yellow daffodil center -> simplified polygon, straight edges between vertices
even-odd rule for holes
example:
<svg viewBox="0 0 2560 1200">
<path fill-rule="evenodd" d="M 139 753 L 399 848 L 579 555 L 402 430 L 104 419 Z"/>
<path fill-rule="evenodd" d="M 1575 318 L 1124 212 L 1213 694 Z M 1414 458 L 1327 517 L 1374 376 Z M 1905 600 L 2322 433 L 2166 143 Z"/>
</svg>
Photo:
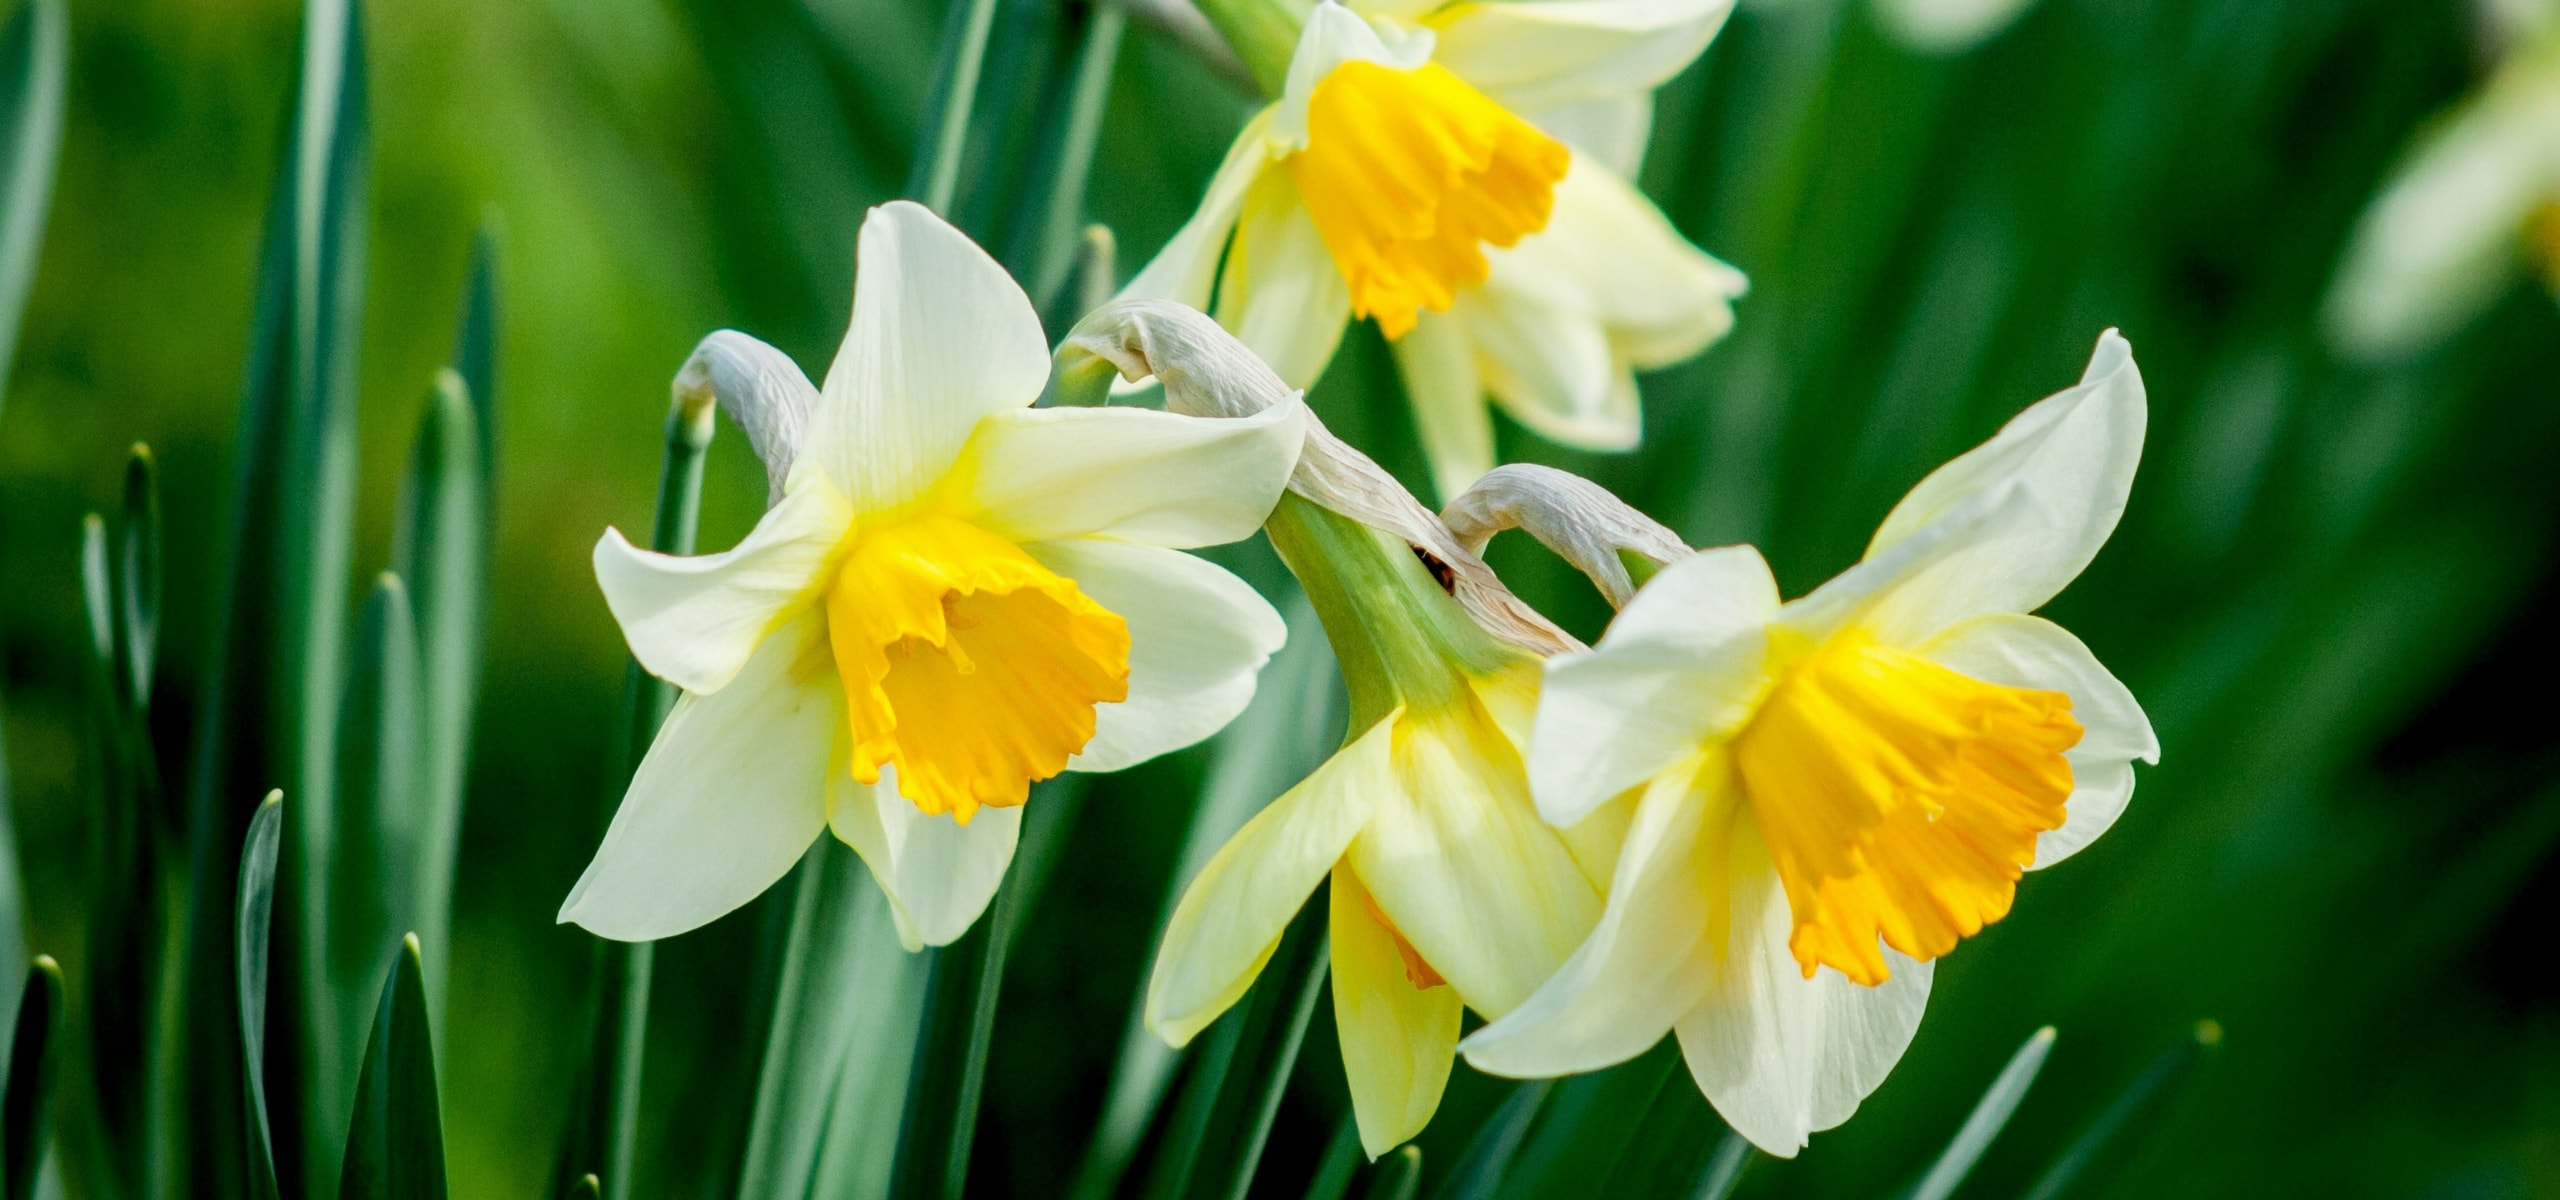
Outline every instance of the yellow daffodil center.
<svg viewBox="0 0 2560 1200">
<path fill-rule="evenodd" d="M 1835 636 L 1794 662 L 1732 745 L 1749 806 L 1782 881 L 1794 919 L 1790 947 L 1808 979 L 1826 962 L 1860 984 L 1877 985 L 1889 975 L 1879 942 L 1915 959 L 1933 959 L 2008 912 L 2020 874 L 2033 861 L 2037 834 L 2060 827 L 2074 782 L 2064 754 L 2082 737 L 2065 694 L 1983 683 L 1914 654 L 1853 633 Z"/>
<path fill-rule="evenodd" d="M 850 771 L 857 781 L 877 783 L 883 765 L 894 765 L 897 789 L 928 814 L 952 813 L 965 824 L 981 805 L 1009 806 L 1024 803 L 1031 782 L 1055 775 L 1094 735 L 1097 705 L 1127 696 L 1129 638 L 1126 623 L 1012 543 L 957 518 L 922 516 L 854 532 L 824 601 L 832 653 L 846 691 L 851 731 Z"/>
<path fill-rule="evenodd" d="M 1284 160 L 1317 229 L 1347 281 L 1355 315 L 1374 317 L 1389 338 L 1411 331 L 1420 310 L 1446 311 L 1460 287 L 1483 283 L 1490 269 L 1482 245 L 1509 246 L 1548 223 L 1555 185 L 1566 173 L 1568 150 L 1436 63 L 1406 70 L 1358 60 L 1338 66 L 1316 85 L 1309 97 L 1306 146 Z"/>
</svg>

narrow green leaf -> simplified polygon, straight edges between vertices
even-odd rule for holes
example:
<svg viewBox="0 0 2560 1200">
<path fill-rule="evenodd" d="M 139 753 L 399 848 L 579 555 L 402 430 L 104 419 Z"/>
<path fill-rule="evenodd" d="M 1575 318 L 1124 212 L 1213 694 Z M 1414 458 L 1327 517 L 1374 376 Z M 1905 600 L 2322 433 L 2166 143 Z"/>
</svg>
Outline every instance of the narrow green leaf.
<svg viewBox="0 0 2560 1200">
<path fill-rule="evenodd" d="M 1494 1194 L 1553 1089 L 1552 1080 L 1534 1080 L 1516 1084 L 1502 1105 L 1486 1120 L 1434 1194 L 1435 1200 L 1481 1200 Z"/>
<path fill-rule="evenodd" d="M 1412 1200 L 1418 1194 L 1422 1171 L 1422 1155 L 1418 1146 L 1406 1144 L 1390 1152 L 1379 1160 L 1372 1174 L 1370 1186 L 1364 1194 L 1366 1200 Z"/>
<path fill-rule="evenodd" d="M 2044 1026 L 2031 1035 L 2015 1053 L 1978 1102 L 1945 1151 L 1908 1195 L 1908 1200 L 1948 1200 L 2013 1115 L 2045 1063 L 2057 1036 L 2053 1026 Z"/>
<path fill-rule="evenodd" d="M 889 1193 L 900 1200 L 959 1200 L 963 1193 L 983 1085 L 984 1071 L 1009 944 L 1062 842 L 1084 781 L 1078 776 L 1065 776 L 1037 783 L 1030 797 L 1015 858 L 987 913 L 965 934 L 950 945 L 926 951 L 931 960 Z"/>
<path fill-rule="evenodd" d="M 1738 1188 L 1745 1169 L 1757 1154 L 1756 1149 L 1739 1134 L 1728 1130 L 1717 1146 L 1704 1171 L 1694 1194 L 1694 1200 L 1725 1200 Z"/>
<path fill-rule="evenodd" d="M 328 814 L 304 817 L 300 826 L 313 841 L 303 850 L 305 912 L 315 935 L 303 945 L 305 1036 L 308 1046 L 306 1103 L 319 1112 L 344 1113 L 366 1035 L 370 999 L 378 994 L 383 948 L 394 944 L 415 922 L 425 818 L 419 799 L 421 732 L 416 634 L 407 588 L 398 576 L 383 573 L 365 603 L 344 693 L 336 788 Z"/>
<path fill-rule="evenodd" d="M 404 937 L 386 976 L 363 1061 L 337 1194 L 339 1200 L 444 1200 L 446 1179 L 436 1080 L 418 939 L 411 935 Z"/>
<path fill-rule="evenodd" d="M 1306 1194 L 1305 1200 L 1342 1200 L 1362 1161 L 1362 1157 L 1356 1121 L 1346 1116 L 1329 1140 Z"/>
<path fill-rule="evenodd" d="M 86 679 L 88 726 L 83 766 L 88 854 L 84 932 L 84 987 L 74 1027 L 71 1104 L 85 1119 L 70 1124 L 66 1146 L 95 1188 L 130 1194 L 145 1185 L 140 1171 L 149 1158 L 147 1058 L 162 907 L 156 833 L 159 805 L 156 766 L 130 681 L 129 623 L 123 619 L 123 589 L 104 520 L 92 513 L 84 523 L 80 575 L 91 650 Z"/>
<path fill-rule="evenodd" d="M 796 873 L 773 1019 L 768 1031 L 737 1196 L 744 1200 L 856 1199 L 886 1196 L 933 959 L 903 950 L 886 899 L 856 854 L 834 837 L 821 837 Z"/>
<path fill-rule="evenodd" d="M 243 1094 L 245 1143 L 250 1195 L 259 1200 L 272 1200 L 279 1192 L 265 1077 L 267 1000 L 276 877 L 282 833 L 282 792 L 270 792 L 258 808 L 247 831 L 238 865 L 233 960 Z"/>
<path fill-rule="evenodd" d="M 495 228 L 485 223 L 475 234 L 461 312 L 449 365 L 460 376 L 464 390 L 472 404 L 479 451 L 476 459 L 481 473 L 481 493 L 492 523 L 495 518 L 494 493 L 499 408 L 498 349 L 500 286 L 497 238 Z"/>
<path fill-rule="evenodd" d="M 48 955 L 34 958 L 18 1007 L 5 1090 L 0 1096 L 0 1187 L 6 1200 L 34 1200 L 39 1169 L 50 1149 L 52 1121 L 51 1101 L 60 1046 L 63 988 L 59 965 Z"/>
<path fill-rule="evenodd" d="M 1683 1068 L 1659 1089 L 1651 1105 L 1639 1113 L 1627 1114 L 1636 1127 L 1615 1169 L 1607 1175 L 1603 1194 L 1702 1196 L 1714 1187 L 1730 1187 L 1748 1160 L 1749 1144 L 1733 1136 L 1706 1101 Z"/>
<path fill-rule="evenodd" d="M 477 417 L 462 376 L 449 368 L 439 372 L 422 417 L 402 494 L 393 553 L 394 570 L 409 587 L 417 640 L 418 750 L 410 765 L 417 775 L 412 799 L 418 811 L 414 897 L 406 905 L 426 956 L 444 962 L 463 808 L 471 722 L 478 682 L 486 586 L 488 520 Z M 432 986 L 429 1000 L 440 1030 L 444 1008 L 442 986 Z"/>
<path fill-rule="evenodd" d="M 26 0 L 0 32 L 0 392 L 5 392 L 26 300 L 32 284 L 51 198 L 61 137 L 67 76 L 67 22 L 62 0 Z"/>
<path fill-rule="evenodd" d="M 119 533 L 119 583 L 117 613 L 123 650 L 121 663 L 132 708 L 138 713 L 148 709 L 153 686 L 163 587 L 162 520 L 155 459 L 147 445 L 137 443 L 132 447 L 125 479 L 123 524 Z"/>
<path fill-rule="evenodd" d="M 1161 929 L 1191 879 L 1253 814 L 1321 764 L 1343 721 L 1338 679 L 1314 608 L 1299 594 L 1284 603 L 1289 639 L 1263 672 L 1253 701 L 1215 742 L 1215 759 L 1202 788 L 1176 868 L 1170 876 L 1153 928 Z M 1098 1127 L 1079 1168 L 1073 1195 L 1077 1200 L 1102 1200 L 1113 1195 L 1162 1104 L 1180 1057 L 1144 1024 L 1143 991 L 1133 997 Z"/>
<path fill-rule="evenodd" d="M 598 1177 L 592 1173 L 579 1178 L 565 1194 L 565 1200 L 602 1200 L 602 1189 Z"/>
<path fill-rule="evenodd" d="M 1675 1039 L 1667 1038 L 1640 1057 L 1613 1067 L 1557 1081 L 1542 1114 L 1504 1172 L 1498 1195 L 1507 1200 L 1531 1200 L 1588 1189 L 1595 1180 L 1607 1180 L 1625 1155 L 1642 1119 L 1668 1087 L 1694 1087 L 1682 1063 Z"/>
<path fill-rule="evenodd" d="M 1328 972 L 1325 902 L 1320 896 L 1305 903 L 1244 1000 L 1217 1021 L 1192 1061 L 1191 1073 L 1159 1153 L 1148 1191 L 1154 1197 L 1241 1198 L 1248 1189 Z"/>
<path fill-rule="evenodd" d="M 630 1200 L 654 966 L 654 945 L 596 940 L 582 1060 L 573 1078 L 573 1094 L 556 1169 L 555 1193 L 567 1194 L 588 1174 L 601 1174 L 610 1200 Z M 662 553 L 690 554 L 697 540 L 704 461 L 716 430 L 716 410 L 709 396 L 676 390 L 665 424 L 664 458 L 652 526 L 652 548 Z M 600 839 L 626 784 L 675 699 L 674 687 L 647 674 L 636 661 L 628 664 L 612 786 L 592 824 Z"/>
<path fill-rule="evenodd" d="M 926 126 L 905 194 L 948 218 L 957 191 L 965 139 L 969 128 L 997 5 L 996 0 L 952 0 L 938 57 L 934 83 L 929 95 Z"/>
<path fill-rule="evenodd" d="M 2167 1105 L 2195 1075 L 2198 1065 L 2219 1047 L 2223 1031 L 2214 1020 L 2199 1021 L 2189 1035 L 2156 1057 L 2063 1152 L 2026 1193 L 2027 1200 L 2052 1200 L 2067 1193 L 2075 1183 L 2114 1148 L 2133 1142 L 2155 1124 Z"/>
<path fill-rule="evenodd" d="M 1090 6 L 1062 104 L 1055 105 L 1056 118 L 1046 138 L 1042 168 L 1034 172 L 1034 198 L 1023 206 L 1009 265 L 1025 282 L 1037 308 L 1045 314 L 1055 309 L 1088 241 L 1079 233 L 1084 221 L 1087 185 L 1127 18 L 1121 5 L 1108 3 Z M 1090 308 L 1080 303 L 1056 328 L 1065 328 Z"/>
<path fill-rule="evenodd" d="M 0 957 L 0 961 L 23 961 L 26 952 L 22 873 L 16 844 L 4 723 L 0 723 Z M 18 997 L 0 994 L 0 1024 L 14 1025 Z"/>
</svg>

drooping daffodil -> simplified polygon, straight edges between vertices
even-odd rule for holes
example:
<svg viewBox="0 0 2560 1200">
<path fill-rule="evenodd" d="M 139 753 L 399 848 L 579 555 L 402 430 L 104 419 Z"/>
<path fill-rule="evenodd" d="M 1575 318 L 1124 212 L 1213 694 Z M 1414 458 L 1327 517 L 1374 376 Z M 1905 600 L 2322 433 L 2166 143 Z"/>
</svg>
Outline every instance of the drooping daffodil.
<svg viewBox="0 0 2560 1200">
<path fill-rule="evenodd" d="M 2509 20 L 2511 47 L 2493 77 L 2473 96 L 2430 127 L 2360 219 L 2325 302 L 2324 321 L 2332 343 L 2355 357 L 2378 362 L 2424 352 L 2469 323 L 2529 277 L 2560 299 L 2560 20 L 2550 15 L 2558 5 L 2523 5 Z"/>
<path fill-rule="evenodd" d="M 1726 20 L 1733 0 L 1458 0 L 1320 0 L 1283 65 L 1269 64 L 1278 99 L 1247 122 L 1192 217 L 1124 292 L 1208 310 L 1296 386 L 1309 387 L 1326 366 L 1350 318 L 1373 318 L 1392 344 L 1444 500 L 1494 465 L 1488 394 L 1524 426 L 1561 443 L 1596 449 L 1631 449 L 1641 434 L 1634 372 L 1691 357 L 1729 329 L 1744 277 L 1689 244 L 1630 183 L 1650 130 L 1652 91 L 1696 58 Z"/>
<path fill-rule="evenodd" d="M 1530 743 L 1530 778 L 1541 815 L 1561 826 L 1638 795 L 1601 921 L 1562 969 L 1527 1000 L 1470 1036 L 1462 1047 L 1472 1065 L 1504 1075 L 1541 1076 L 1595 1069 L 1636 1056 L 1674 1032 L 1698 1086 L 1728 1123 L 1765 1151 L 1790 1156 L 1815 1132 L 1844 1122 L 1903 1054 L 1922 1016 L 1935 959 L 2010 910 L 2021 873 L 2065 859 L 2107 830 L 2131 798 L 2134 760 L 2157 761 L 2157 741 L 2135 698 L 2073 635 L 2033 614 L 2097 555 L 2125 507 L 2146 427 L 2145 391 L 2126 342 L 2109 331 L 2079 384 L 2026 410 L 1989 441 L 1924 478 L 1886 518 L 1860 563 L 1805 597 L 1782 604 L 1766 564 L 1748 546 L 1708 550 L 1673 563 L 1646 583 L 1590 652 L 1551 659 Z"/>
<path fill-rule="evenodd" d="M 1464 1007 L 1499 1015 L 1521 1002 L 1564 961 L 1595 921 L 1627 804 L 1561 832 L 1538 819 L 1522 760 L 1545 654 L 1580 646 L 1515 601 L 1474 554 L 1365 456 L 1332 438 L 1311 418 L 1299 474 L 1265 528 L 1321 618 L 1348 691 L 1350 739 L 1327 762 L 1244 824 L 1189 882 L 1167 925 L 1148 987 L 1145 1020 L 1166 1042 L 1183 1047 L 1246 994 L 1315 890 L 1327 884 L 1331 989 L 1358 1130 L 1373 1157 L 1415 1134 L 1435 1112 L 1453 1062 Z M 1242 413 L 1292 390 L 1204 316 L 1155 301 L 1121 301 L 1086 319 L 1061 353 L 1098 353 L 1132 380 L 1152 374 L 1166 381 L 1169 405 Z"/>
<path fill-rule="evenodd" d="M 1066 769 L 1113 771 L 1208 737 L 1243 708 L 1286 626 L 1250 586 L 1182 549 L 1240 539 L 1259 528 L 1286 483 L 1305 433 L 1295 400 L 1237 420 L 1209 420 L 1137 409 L 1032 408 L 1050 373 L 1047 341 L 1024 293 L 989 256 L 927 210 L 902 201 L 871 210 L 860 231 L 851 326 L 822 388 L 811 388 L 786 358 L 742 337 L 746 382 L 764 389 L 740 416 L 778 485 L 772 507 L 734 550 L 693 558 L 647 553 L 608 530 L 593 555 L 604 597 L 641 665 L 683 689 L 560 918 L 617 940 L 661 939 L 734 910 L 777 880 L 829 829 L 859 852 L 885 893 L 909 948 L 956 939 L 981 913 L 1009 865 L 1030 784 Z"/>
</svg>

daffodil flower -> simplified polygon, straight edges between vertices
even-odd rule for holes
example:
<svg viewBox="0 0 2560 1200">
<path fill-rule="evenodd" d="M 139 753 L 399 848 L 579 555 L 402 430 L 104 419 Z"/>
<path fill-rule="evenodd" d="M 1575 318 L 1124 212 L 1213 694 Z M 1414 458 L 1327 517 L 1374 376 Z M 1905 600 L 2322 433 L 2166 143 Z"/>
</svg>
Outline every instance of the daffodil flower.
<svg viewBox="0 0 2560 1200">
<path fill-rule="evenodd" d="M 956 939 L 981 913 L 1009 864 L 1030 783 L 1067 769 L 1114 771 L 1209 736 L 1244 706 L 1285 625 L 1253 590 L 1220 568 L 1178 550 L 1251 535 L 1281 493 L 1305 433 L 1295 401 L 1237 420 L 1208 420 L 1134 409 L 1031 408 L 1050 372 L 1044 335 L 1022 290 L 976 246 L 920 206 L 898 202 L 872 210 L 861 229 L 852 323 L 822 389 L 813 389 L 783 357 L 735 334 L 768 401 L 742 419 L 778 484 L 778 499 L 734 550 L 686 559 L 643 552 L 608 530 L 593 558 L 605 597 L 641 665 L 684 689 L 560 918 L 617 940 L 658 939 L 702 925 L 763 892 L 828 828 L 860 853 L 886 894 L 909 948 Z"/>
<path fill-rule="evenodd" d="M 1462 1046 L 1472 1065 L 1506 1075 L 1547 1075 L 1594 1069 L 1638 1055 L 1674 1031 L 1699 1087 L 1731 1126 L 1767 1152 L 1790 1156 L 1816 1131 L 1842 1123 L 1898 1060 L 1920 1021 L 1935 959 L 2009 911 L 2021 872 L 2059 862 L 2105 832 L 2130 800 L 2133 760 L 2156 761 L 2158 744 L 2135 698 L 2067 631 L 2032 614 L 2085 569 L 2112 531 L 2125 504 L 2144 436 L 2145 392 L 2125 341 L 2107 333 L 2079 385 L 2029 408 L 1987 443 L 1926 477 L 1887 517 L 1862 562 L 1804 598 L 1781 604 L 1766 564 L 1747 546 L 1705 551 L 1667 566 L 1640 590 L 1592 651 L 1551 659 L 1530 745 L 1532 791 L 1546 820 L 1567 826 L 1631 793 L 1638 795 L 1599 925 L 1552 980 Z"/>
<path fill-rule="evenodd" d="M 2432 127 L 2360 220 L 2326 302 L 2324 319 L 2333 343 L 2361 358 L 2380 361 L 2424 351 L 2480 315 L 2529 274 L 2560 299 L 2560 23 L 2544 10 L 2538 23 L 2516 18 L 2519 43 L 2484 88 Z"/>
<path fill-rule="evenodd" d="M 1331 357 L 1348 319 L 1370 317 L 1393 342 L 1442 495 L 1454 495 L 1494 463 L 1487 393 L 1527 427 L 1567 445 L 1627 450 L 1640 436 L 1634 371 L 1686 359 L 1729 330 L 1744 277 L 1688 244 L 1629 182 L 1650 131 L 1651 91 L 1696 58 L 1728 17 L 1733 0 L 1536 0 L 1520 3 L 1364 0 L 1350 7 L 1323 0 L 1306 20 L 1277 101 L 1251 119 L 1212 180 L 1200 209 L 1124 292 L 1209 310 L 1297 387 L 1310 386 Z"/>
</svg>

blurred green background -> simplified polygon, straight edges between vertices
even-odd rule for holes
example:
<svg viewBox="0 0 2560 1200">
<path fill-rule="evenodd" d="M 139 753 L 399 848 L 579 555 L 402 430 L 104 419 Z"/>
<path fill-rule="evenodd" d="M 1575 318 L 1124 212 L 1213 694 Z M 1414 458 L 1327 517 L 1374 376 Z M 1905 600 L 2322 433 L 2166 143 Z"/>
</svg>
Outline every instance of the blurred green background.
<svg viewBox="0 0 2560 1200">
<path fill-rule="evenodd" d="M 1910 1180 L 2021 1037 L 2049 1022 L 2062 1036 L 2044 1078 L 1964 1195 L 2012 1195 L 2153 1056 L 2210 1016 L 2228 1039 L 2138 1152 L 2110 1163 L 2104 1195 L 2560 1195 L 2560 977 L 2549 961 L 2560 903 L 2560 741 L 2548 732 L 2560 477 L 2560 315 L 2526 286 L 2451 342 L 2403 364 L 2349 366 L 2326 349 L 2313 318 L 2351 224 L 2415 131 L 2476 84 L 2487 65 L 2469 5 L 2399 0 L 2048 0 L 1977 51 L 1937 57 L 1896 44 L 1859 2 L 1802 0 L 1744 8 L 1701 62 L 1663 91 L 1645 185 L 1688 236 L 1752 276 L 1735 335 L 1699 361 L 1647 380 L 1647 444 L 1633 457 L 1569 454 L 1506 426 L 1504 454 L 1585 471 L 1700 544 L 1758 542 L 1792 594 L 1844 567 L 1903 488 L 2076 374 L 2101 328 L 2123 328 L 2151 385 L 2152 431 L 2132 507 L 2108 552 L 2051 610 L 2127 680 L 2155 718 L 2166 753 L 2112 837 L 2023 887 L 2017 912 L 1948 959 L 1914 1050 L 1856 1120 L 1790 1164 L 1756 1163 L 1745 1195 L 1884 1195 Z M 452 957 L 452 1035 L 438 1047 L 457 1195 L 534 1196 L 547 1184 L 566 1095 L 589 936 L 551 919 L 595 842 L 625 658 L 586 565 L 599 531 L 648 523 L 669 377 L 702 333 L 740 327 L 822 372 L 844 325 L 860 213 L 903 187 L 943 11 L 938 0 L 455 0 L 372 6 L 373 229 L 365 327 L 360 575 L 386 561 L 398 466 L 449 338 L 475 226 L 492 224 L 503 254 L 499 537 Z M 60 182 L 0 434 L 0 605 L 11 776 L 34 948 L 62 956 L 80 987 L 80 515 L 115 504 L 126 444 L 150 441 L 165 472 L 170 610 L 156 740 L 182 755 L 205 651 L 260 227 L 291 105 L 300 6 L 280 1 L 74 3 L 72 78 Z M 971 1193 L 1056 1194 L 1088 1138 L 1204 757 L 1196 751 L 1105 781 L 1081 807 L 1057 875 L 1014 945 Z M 731 1172 L 761 1039 L 747 1005 L 757 907 L 668 945 L 660 958 L 640 1196 L 697 1196 Z M 1251 101 L 1143 27 L 1120 54 L 1088 211 L 1118 232 L 1125 277 L 1183 218 Z M 1360 331 L 1315 393 L 1325 419 L 1420 488 L 1426 475 L 1381 342 Z M 1321 1013 L 1264 1173 L 1302 1182 L 1340 1111 L 1340 1063 Z M 1581 578 L 1518 538 L 1492 556 L 1522 594 L 1587 637 L 1607 613 Z M 1004 104 L 991 102 L 958 215 L 1000 252 L 1013 232 Z M 729 545 L 762 507 L 764 476 L 731 430 L 713 448 L 702 545 Z M 1004 0 L 990 71 L 1046 79 L 1063 66 L 1053 0 Z M 1501 1089 L 1461 1069 L 1425 1150 L 1454 1152 Z M 1279 587 L 1267 550 L 1229 557 Z"/>
</svg>

